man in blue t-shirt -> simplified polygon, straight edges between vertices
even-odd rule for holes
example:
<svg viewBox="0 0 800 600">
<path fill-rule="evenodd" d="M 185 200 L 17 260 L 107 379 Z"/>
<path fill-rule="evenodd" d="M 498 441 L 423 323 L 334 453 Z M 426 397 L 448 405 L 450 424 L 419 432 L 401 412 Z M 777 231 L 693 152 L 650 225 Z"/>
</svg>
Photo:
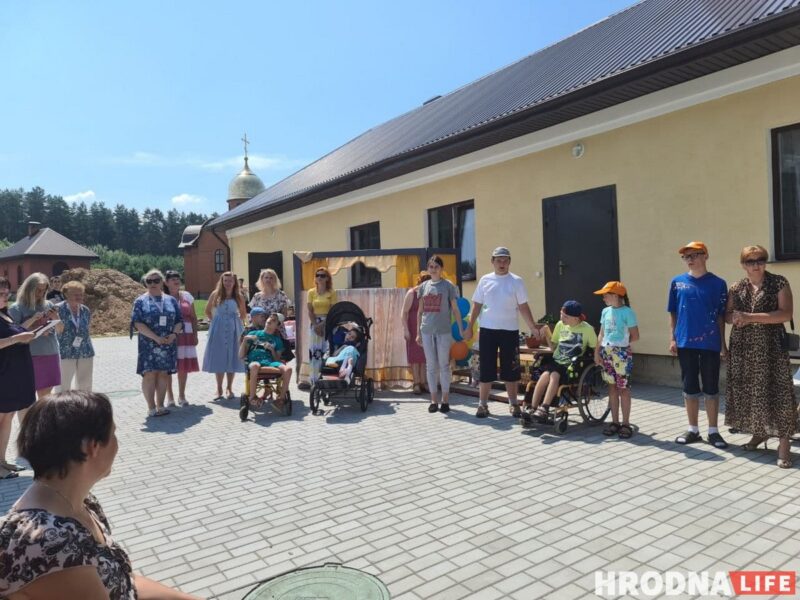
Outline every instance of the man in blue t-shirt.
<svg viewBox="0 0 800 600">
<path fill-rule="evenodd" d="M 685 404 L 689 423 L 688 431 L 676 438 L 676 443 L 687 444 L 702 441 L 698 425 L 699 401 L 701 391 L 704 396 L 708 423 L 708 442 L 719 448 L 726 448 L 727 444 L 718 431 L 719 393 L 719 379 L 720 361 L 727 353 L 725 342 L 725 323 L 724 318 L 727 300 L 727 286 L 724 280 L 706 270 L 708 251 L 704 242 L 694 241 L 679 249 L 679 253 L 689 268 L 689 272 L 675 277 L 670 284 L 668 307 L 671 329 L 670 353 L 679 357 Z"/>
</svg>

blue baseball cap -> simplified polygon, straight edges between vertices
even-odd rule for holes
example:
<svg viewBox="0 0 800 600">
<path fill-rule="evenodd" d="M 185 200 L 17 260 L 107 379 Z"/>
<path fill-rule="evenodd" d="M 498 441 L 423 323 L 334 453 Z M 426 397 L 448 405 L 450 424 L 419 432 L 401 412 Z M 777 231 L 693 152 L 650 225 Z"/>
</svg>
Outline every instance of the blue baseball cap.
<svg viewBox="0 0 800 600">
<path fill-rule="evenodd" d="M 568 300 L 562 305 L 562 310 L 566 315 L 583 319 L 585 319 L 583 312 L 582 305 L 578 301 L 572 300 Z"/>
<path fill-rule="evenodd" d="M 251 307 L 250 313 L 251 317 L 257 315 L 265 315 L 267 314 L 266 310 L 262 307 L 255 306 L 257 307 Z"/>
</svg>

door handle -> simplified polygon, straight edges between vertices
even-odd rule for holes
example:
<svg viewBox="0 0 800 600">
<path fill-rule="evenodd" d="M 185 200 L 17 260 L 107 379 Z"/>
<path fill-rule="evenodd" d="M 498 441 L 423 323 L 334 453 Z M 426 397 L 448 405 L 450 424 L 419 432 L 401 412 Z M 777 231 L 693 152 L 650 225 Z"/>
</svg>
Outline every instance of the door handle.
<svg viewBox="0 0 800 600">
<path fill-rule="evenodd" d="M 560 276 L 564 276 L 564 270 L 568 265 L 559 259 L 558 264 L 558 271 Z"/>
</svg>

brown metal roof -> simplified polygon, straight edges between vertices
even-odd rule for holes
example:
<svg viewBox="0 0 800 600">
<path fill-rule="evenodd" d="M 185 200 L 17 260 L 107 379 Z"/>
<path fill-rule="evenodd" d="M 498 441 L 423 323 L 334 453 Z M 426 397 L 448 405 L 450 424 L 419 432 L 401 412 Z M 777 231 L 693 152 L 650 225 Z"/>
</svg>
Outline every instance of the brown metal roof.
<svg viewBox="0 0 800 600">
<path fill-rule="evenodd" d="M 0 261 L 27 256 L 42 256 L 84 258 L 94 260 L 99 258 L 96 254 L 76 243 L 50 228 L 43 228 L 34 235 L 25 237 L 0 253 Z"/>
<path fill-rule="evenodd" d="M 644 0 L 545 49 L 393 119 L 366 132 L 211 222 L 209 226 L 227 228 L 281 213 L 406 174 L 541 129 L 800 44 L 800 0 Z"/>
</svg>

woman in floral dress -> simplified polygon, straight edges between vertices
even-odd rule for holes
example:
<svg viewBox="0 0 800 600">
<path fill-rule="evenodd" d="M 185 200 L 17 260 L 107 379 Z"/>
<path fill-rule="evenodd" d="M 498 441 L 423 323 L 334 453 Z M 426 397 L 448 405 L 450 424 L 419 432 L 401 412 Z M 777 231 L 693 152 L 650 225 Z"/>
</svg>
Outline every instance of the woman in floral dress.
<svg viewBox="0 0 800 600">
<path fill-rule="evenodd" d="M 291 310 L 293 312 L 293 304 L 291 300 L 283 290 L 281 282 L 276 272 L 270 268 L 266 268 L 261 270 L 256 286 L 259 290 L 250 300 L 250 304 L 251 308 L 257 306 L 263 308 L 268 315 L 275 313 L 281 314 L 285 318 L 289 318 Z M 285 339 L 287 338 L 283 322 L 280 326 L 281 337 Z"/>
<path fill-rule="evenodd" d="M 164 406 L 164 400 L 170 377 L 177 369 L 177 338 L 182 329 L 180 308 L 176 300 L 163 292 L 163 276 L 159 270 L 152 270 L 143 277 L 148 291 L 135 300 L 131 318 L 131 337 L 135 329 L 138 333 L 138 352 L 137 373 L 142 375 L 142 388 L 148 407 L 148 416 L 152 417 L 170 414 Z"/>
</svg>

